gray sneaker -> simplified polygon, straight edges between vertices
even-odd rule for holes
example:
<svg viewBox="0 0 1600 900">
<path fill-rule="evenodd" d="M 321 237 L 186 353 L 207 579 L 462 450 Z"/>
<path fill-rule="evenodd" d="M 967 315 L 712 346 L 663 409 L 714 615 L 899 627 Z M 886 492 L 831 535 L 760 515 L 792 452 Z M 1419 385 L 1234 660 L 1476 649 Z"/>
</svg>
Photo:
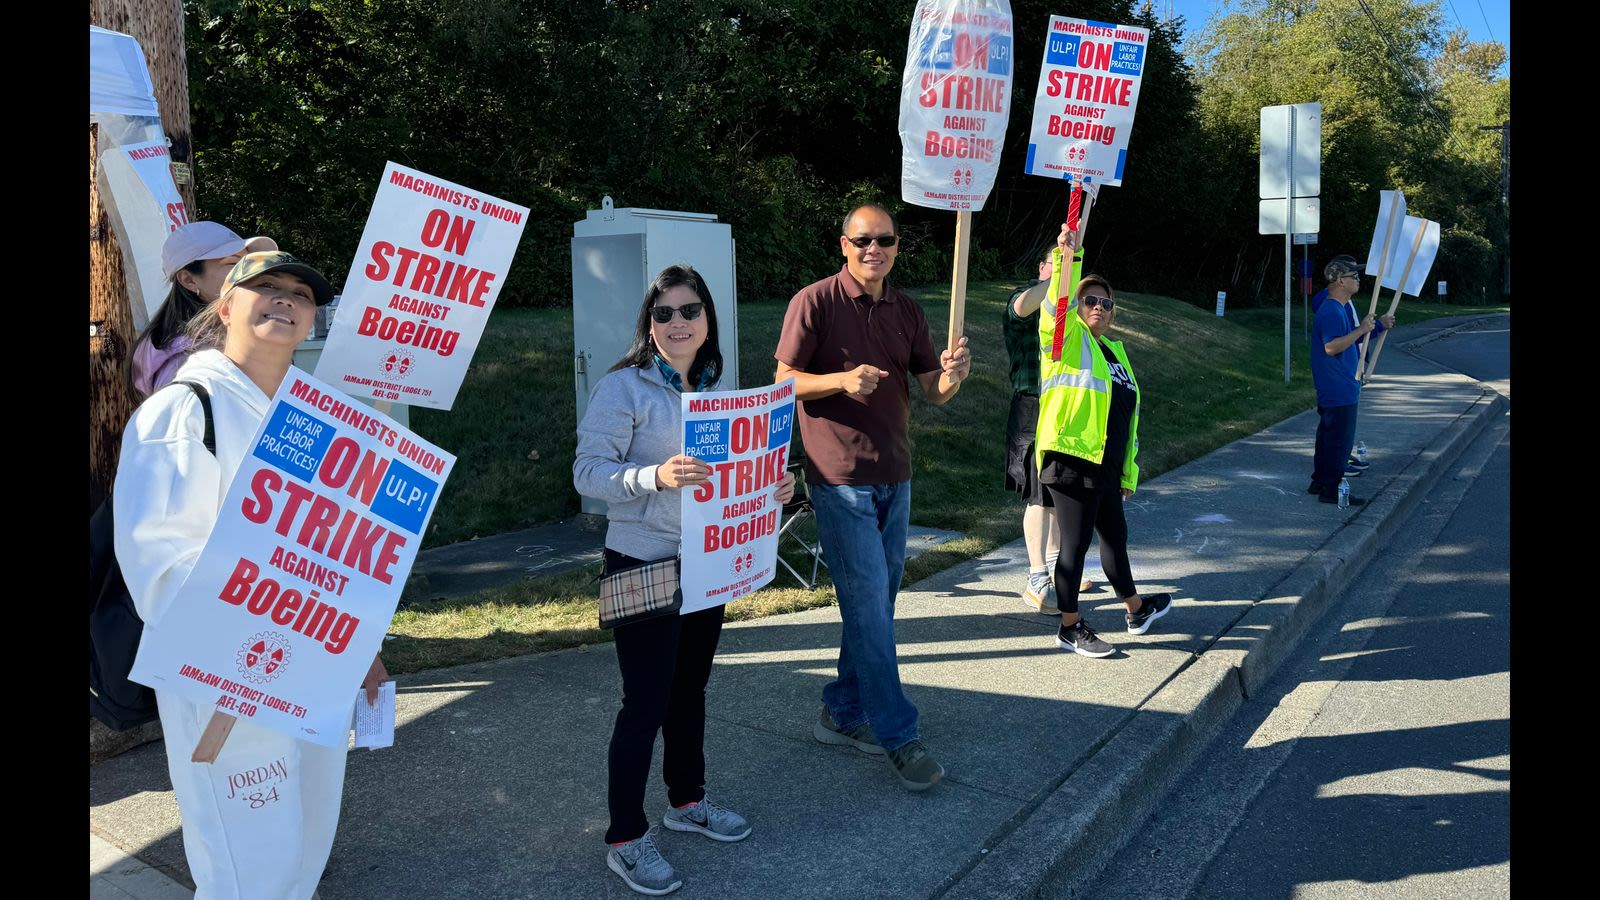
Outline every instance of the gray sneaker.
<svg viewBox="0 0 1600 900">
<path fill-rule="evenodd" d="M 878 742 L 869 724 L 863 723 L 848 730 L 841 730 L 833 722 L 826 707 L 823 707 L 818 723 L 814 727 L 814 737 L 818 741 L 826 744 L 855 747 L 859 751 L 874 755 L 882 755 L 886 752 Z"/>
<path fill-rule="evenodd" d="M 917 739 L 887 753 L 889 761 L 903 785 L 911 791 L 920 791 L 925 790 L 939 783 L 944 774 L 944 769 L 930 754 L 921 740 Z"/>
<path fill-rule="evenodd" d="M 682 882 L 670 864 L 666 862 L 654 845 L 651 834 L 647 832 L 643 837 L 622 844 L 614 845 L 609 849 L 606 860 L 609 868 L 619 875 L 632 890 L 639 893 L 657 896 L 671 893 L 682 886 Z"/>
<path fill-rule="evenodd" d="M 742 816 L 703 797 L 702 801 L 681 807 L 669 808 L 663 816 L 663 823 L 668 829 L 685 832 L 697 832 L 720 842 L 734 842 L 742 840 L 751 834 L 752 828 Z"/>
<path fill-rule="evenodd" d="M 1057 614 L 1059 611 L 1053 579 L 1039 582 L 1030 579 L 1021 596 L 1025 604 L 1036 611 L 1045 614 Z"/>
</svg>

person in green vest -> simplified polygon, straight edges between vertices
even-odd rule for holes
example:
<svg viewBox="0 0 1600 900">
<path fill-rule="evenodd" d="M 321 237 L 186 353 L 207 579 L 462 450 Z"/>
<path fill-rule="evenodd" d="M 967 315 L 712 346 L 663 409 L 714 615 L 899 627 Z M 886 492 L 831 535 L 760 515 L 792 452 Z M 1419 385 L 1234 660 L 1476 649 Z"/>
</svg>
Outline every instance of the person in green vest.
<svg viewBox="0 0 1600 900">
<path fill-rule="evenodd" d="M 1116 652 L 1078 613 L 1078 598 L 1085 557 L 1094 534 L 1100 535 L 1102 567 L 1112 588 L 1125 605 L 1128 633 L 1142 634 L 1171 607 L 1172 596 L 1165 593 L 1142 597 L 1135 586 L 1128 557 L 1124 501 L 1136 491 L 1140 390 L 1122 343 L 1106 337 L 1116 317 L 1112 285 L 1097 274 L 1080 279 L 1083 253 L 1064 226 L 1056 249 L 1052 251 L 1052 278 L 1042 301 L 1038 335 L 1041 355 L 1039 414 L 1035 443 L 1040 481 L 1049 493 L 1060 532 L 1060 545 L 1053 576 L 1062 620 L 1057 637 L 1058 647 L 1098 659 Z M 1063 249 L 1073 251 L 1069 262 Z"/>
</svg>

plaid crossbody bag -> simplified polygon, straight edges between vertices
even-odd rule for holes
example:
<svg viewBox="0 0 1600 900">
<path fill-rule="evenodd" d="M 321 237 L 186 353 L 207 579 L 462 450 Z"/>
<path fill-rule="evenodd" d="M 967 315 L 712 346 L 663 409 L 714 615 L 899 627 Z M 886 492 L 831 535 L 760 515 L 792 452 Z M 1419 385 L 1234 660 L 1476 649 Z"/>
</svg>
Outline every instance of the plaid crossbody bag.
<svg viewBox="0 0 1600 900">
<path fill-rule="evenodd" d="M 677 614 L 682 604 L 682 593 L 679 581 L 679 561 L 676 556 L 614 570 L 601 578 L 599 606 L 599 623 L 602 628 L 612 628 L 668 614 Z"/>
</svg>

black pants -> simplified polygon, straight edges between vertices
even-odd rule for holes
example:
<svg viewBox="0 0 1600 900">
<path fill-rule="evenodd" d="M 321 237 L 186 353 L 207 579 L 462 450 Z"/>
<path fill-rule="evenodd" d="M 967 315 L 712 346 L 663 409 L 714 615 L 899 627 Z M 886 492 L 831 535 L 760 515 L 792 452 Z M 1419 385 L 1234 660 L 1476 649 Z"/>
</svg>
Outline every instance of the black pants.
<svg viewBox="0 0 1600 900">
<path fill-rule="evenodd" d="M 1081 481 L 1064 484 L 1047 484 L 1046 488 L 1053 501 L 1054 512 L 1060 531 L 1060 544 L 1054 572 L 1058 606 L 1065 613 L 1078 613 L 1078 597 L 1086 555 L 1095 533 L 1100 536 L 1102 565 L 1106 576 L 1119 598 L 1128 598 L 1136 593 L 1127 551 L 1127 529 L 1120 492 L 1115 487 L 1109 490 L 1085 488 Z"/>
<path fill-rule="evenodd" d="M 1317 407 L 1320 415 L 1314 446 L 1314 466 L 1312 482 L 1320 489 L 1320 493 L 1327 496 L 1336 495 L 1339 482 L 1344 476 L 1346 466 L 1355 438 L 1358 404 L 1350 404 L 1336 407 Z"/>
<path fill-rule="evenodd" d="M 703 800 L 705 779 L 704 736 L 705 718 L 705 689 L 722 628 L 724 607 L 718 606 L 688 615 L 667 615 L 614 629 L 614 640 L 623 682 L 623 706 L 616 719 L 608 755 L 608 801 L 610 824 L 604 841 L 617 844 L 644 836 L 650 826 L 643 807 L 656 735 L 660 731 L 664 741 L 663 775 L 673 807 Z M 608 549 L 604 552 L 607 571 L 640 561 Z"/>
</svg>

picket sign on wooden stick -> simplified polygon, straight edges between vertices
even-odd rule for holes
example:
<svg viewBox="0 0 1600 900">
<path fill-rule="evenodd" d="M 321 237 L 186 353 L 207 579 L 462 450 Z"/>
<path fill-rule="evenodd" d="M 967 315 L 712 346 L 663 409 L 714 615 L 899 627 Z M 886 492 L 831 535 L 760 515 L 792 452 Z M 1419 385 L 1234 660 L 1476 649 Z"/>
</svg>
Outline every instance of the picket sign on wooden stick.
<svg viewBox="0 0 1600 900">
<path fill-rule="evenodd" d="M 1417 235 L 1410 250 L 1405 267 L 1395 289 L 1392 301 L 1386 315 L 1392 315 L 1396 312 L 1407 279 L 1427 231 L 1427 223 L 1425 219 L 1417 229 Z M 1375 367 L 1390 331 L 1386 330 L 1380 335 L 1365 369 L 1360 375 L 1361 383 L 1366 383 Z"/>
<path fill-rule="evenodd" d="M 1385 233 L 1385 245 L 1382 249 L 1368 313 L 1369 317 L 1376 315 L 1383 283 L 1384 272 L 1389 256 L 1389 244 L 1397 239 L 1395 230 L 1396 218 L 1401 208 L 1401 203 L 1397 200 L 1391 206 L 1389 219 Z M 1367 336 L 1360 341 L 1356 371 L 1359 378 L 1363 376 L 1369 340 Z"/>
<path fill-rule="evenodd" d="M 214 762 L 237 721 L 236 717 L 220 711 L 214 711 L 199 740 L 191 757 L 192 762 L 209 764 Z"/>
<path fill-rule="evenodd" d="M 957 349 L 959 340 L 963 336 L 968 264 L 972 214 L 970 210 L 959 210 L 957 214 L 955 244 L 947 348 L 953 354 Z"/>
</svg>

